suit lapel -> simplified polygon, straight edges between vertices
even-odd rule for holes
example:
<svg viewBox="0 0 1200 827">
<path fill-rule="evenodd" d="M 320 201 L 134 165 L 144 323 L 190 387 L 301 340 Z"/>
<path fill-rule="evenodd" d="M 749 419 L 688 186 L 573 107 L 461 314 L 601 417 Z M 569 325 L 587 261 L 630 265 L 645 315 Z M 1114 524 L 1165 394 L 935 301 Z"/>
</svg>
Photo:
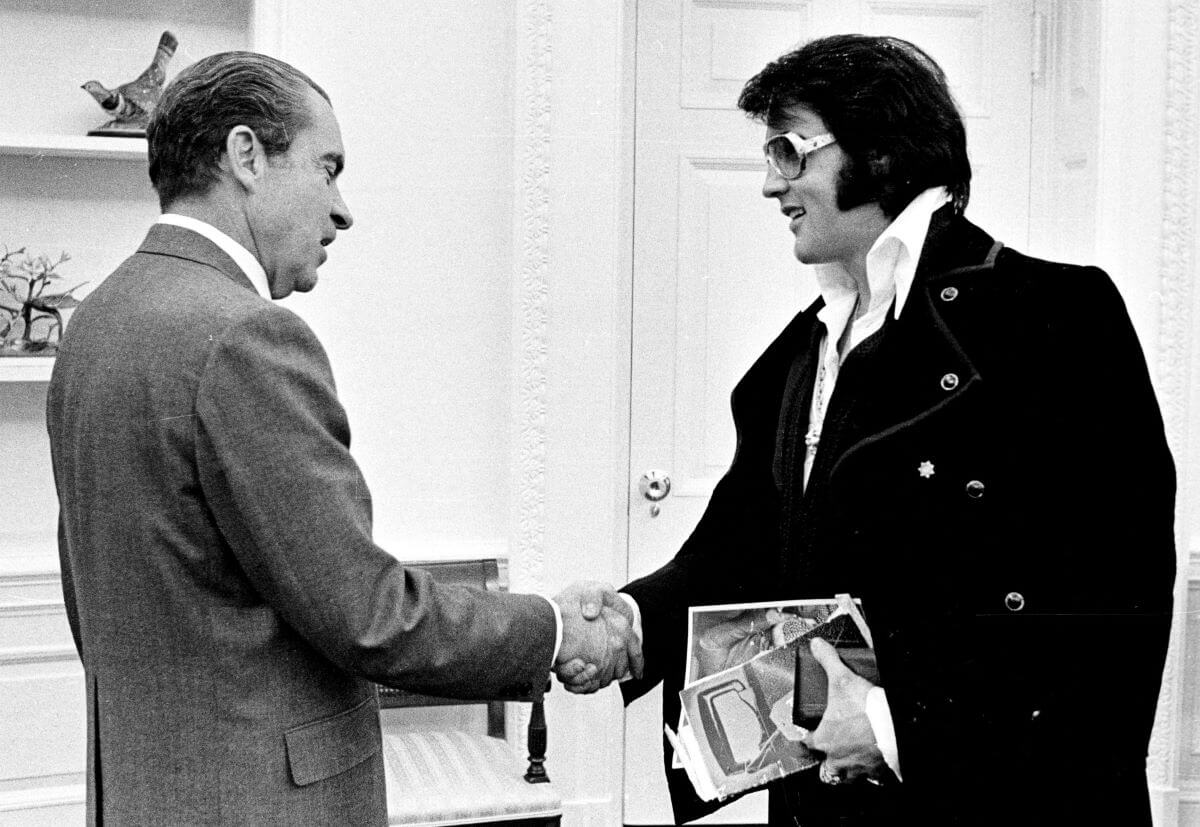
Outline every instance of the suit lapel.
<svg viewBox="0 0 1200 827">
<path fill-rule="evenodd" d="M 802 452 L 806 449 L 804 435 L 808 428 L 813 392 L 813 377 L 816 372 L 824 326 L 814 318 L 806 326 L 807 338 L 797 341 L 798 349 L 787 375 L 776 433 L 773 473 L 775 483 L 785 502 L 791 502 L 798 498 L 802 489 L 802 469 L 798 475 L 794 470 L 803 468 Z"/>
<path fill-rule="evenodd" d="M 173 225 L 156 223 L 150 229 L 138 252 L 139 254 L 162 255 L 202 264 L 217 270 L 236 283 L 252 291 L 256 290 L 249 279 L 232 258 L 213 242 L 192 230 Z"/>
<path fill-rule="evenodd" d="M 830 472 L 835 476 L 842 464 L 860 450 L 914 424 L 938 410 L 976 391 L 982 379 L 971 359 L 944 320 L 941 307 L 956 299 L 955 282 L 992 267 L 999 246 L 984 232 L 960 217 L 951 216 L 948 206 L 935 213 L 909 296 L 899 319 L 893 320 L 880 352 L 876 404 L 864 408 L 863 435 L 840 456 Z"/>
</svg>

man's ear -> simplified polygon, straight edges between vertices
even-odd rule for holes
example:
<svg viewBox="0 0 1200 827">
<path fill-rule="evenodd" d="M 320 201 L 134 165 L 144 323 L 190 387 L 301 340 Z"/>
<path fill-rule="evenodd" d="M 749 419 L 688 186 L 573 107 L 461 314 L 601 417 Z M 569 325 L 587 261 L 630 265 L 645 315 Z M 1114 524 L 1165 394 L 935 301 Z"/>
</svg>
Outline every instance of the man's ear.
<svg viewBox="0 0 1200 827">
<path fill-rule="evenodd" d="M 231 174 L 246 190 L 252 190 L 257 187 L 265 172 L 267 163 L 265 150 L 251 127 L 239 125 L 232 128 L 227 135 L 225 142 L 225 161 Z"/>
</svg>

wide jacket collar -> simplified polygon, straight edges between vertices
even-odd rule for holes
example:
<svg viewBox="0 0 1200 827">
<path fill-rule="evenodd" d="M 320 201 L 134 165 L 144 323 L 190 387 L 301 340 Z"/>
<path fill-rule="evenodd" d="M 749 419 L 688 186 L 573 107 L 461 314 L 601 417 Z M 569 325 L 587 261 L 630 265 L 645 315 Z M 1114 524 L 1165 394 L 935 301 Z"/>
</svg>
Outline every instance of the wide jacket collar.
<svg viewBox="0 0 1200 827">
<path fill-rule="evenodd" d="M 933 214 L 926 241 L 915 277 L 918 287 L 922 280 L 934 279 L 953 271 L 977 269 L 981 267 L 990 268 L 997 252 L 995 240 L 984 231 L 970 222 L 964 217 L 953 213 L 951 205 L 946 205 Z"/>
<path fill-rule="evenodd" d="M 252 283 L 231 257 L 210 240 L 192 230 L 173 225 L 156 223 L 150 229 L 138 252 L 147 254 L 168 256 L 200 264 L 217 270 L 236 283 L 257 294 Z"/>
<path fill-rule="evenodd" d="M 891 321 L 879 358 L 887 360 L 886 369 L 877 372 L 885 386 L 874 389 L 875 405 L 870 406 L 863 437 L 846 450 L 832 469 L 833 474 L 854 454 L 972 392 L 983 381 L 976 366 L 954 332 L 955 318 L 968 314 L 980 291 L 972 289 L 973 277 L 992 268 L 1001 245 L 947 206 L 934 213 L 909 298 L 899 318 Z M 794 319 L 755 364 L 734 393 L 734 414 L 741 432 L 746 419 L 759 416 L 778 417 L 784 385 L 795 359 L 812 349 L 822 300 L 818 299 Z"/>
<path fill-rule="evenodd" d="M 830 472 L 835 476 L 840 466 L 862 449 L 908 427 L 978 391 L 984 378 L 956 334 L 956 318 L 971 312 L 970 304 L 982 296 L 972 288 L 979 275 L 991 270 L 1002 246 L 980 229 L 946 207 L 935 213 L 909 299 L 900 317 L 893 322 L 880 354 L 886 363 L 876 375 L 882 384 L 874 394 L 877 404 L 873 407 L 864 437 L 844 452 Z"/>
</svg>

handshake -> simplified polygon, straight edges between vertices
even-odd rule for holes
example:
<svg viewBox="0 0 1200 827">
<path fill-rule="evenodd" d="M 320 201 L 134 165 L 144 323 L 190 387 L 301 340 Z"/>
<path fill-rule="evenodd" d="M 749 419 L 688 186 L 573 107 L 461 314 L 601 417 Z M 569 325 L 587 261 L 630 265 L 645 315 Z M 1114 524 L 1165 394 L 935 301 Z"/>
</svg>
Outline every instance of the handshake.
<svg viewBox="0 0 1200 827">
<path fill-rule="evenodd" d="M 585 694 L 595 692 L 616 680 L 642 676 L 643 660 L 641 643 L 634 629 L 634 610 L 610 585 L 594 582 L 579 582 L 568 587 L 554 598 L 560 609 L 562 617 L 562 639 L 554 670 L 559 680 L 570 693 Z"/>
</svg>

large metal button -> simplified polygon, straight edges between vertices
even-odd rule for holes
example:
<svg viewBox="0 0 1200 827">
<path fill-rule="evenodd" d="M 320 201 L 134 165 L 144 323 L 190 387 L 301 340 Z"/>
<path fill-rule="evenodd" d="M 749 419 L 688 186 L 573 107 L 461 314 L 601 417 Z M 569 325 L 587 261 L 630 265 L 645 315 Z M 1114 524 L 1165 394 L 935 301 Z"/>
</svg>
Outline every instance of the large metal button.
<svg viewBox="0 0 1200 827">
<path fill-rule="evenodd" d="M 1013 591 L 1009 593 L 1005 596 L 1005 605 L 1008 610 L 1014 612 L 1021 611 L 1025 605 L 1025 599 L 1021 593 Z"/>
<path fill-rule="evenodd" d="M 981 499 L 985 491 L 985 486 L 983 482 L 979 480 L 970 480 L 965 487 L 966 494 L 973 499 Z"/>
<path fill-rule="evenodd" d="M 959 385 L 959 378 L 956 374 L 951 372 L 946 374 L 941 378 L 940 383 L 941 388 L 946 391 L 952 391 Z"/>
<path fill-rule="evenodd" d="M 951 286 L 947 286 L 940 292 L 940 297 L 943 301 L 948 302 L 954 301 L 958 296 L 959 292 L 957 287 Z"/>
</svg>

